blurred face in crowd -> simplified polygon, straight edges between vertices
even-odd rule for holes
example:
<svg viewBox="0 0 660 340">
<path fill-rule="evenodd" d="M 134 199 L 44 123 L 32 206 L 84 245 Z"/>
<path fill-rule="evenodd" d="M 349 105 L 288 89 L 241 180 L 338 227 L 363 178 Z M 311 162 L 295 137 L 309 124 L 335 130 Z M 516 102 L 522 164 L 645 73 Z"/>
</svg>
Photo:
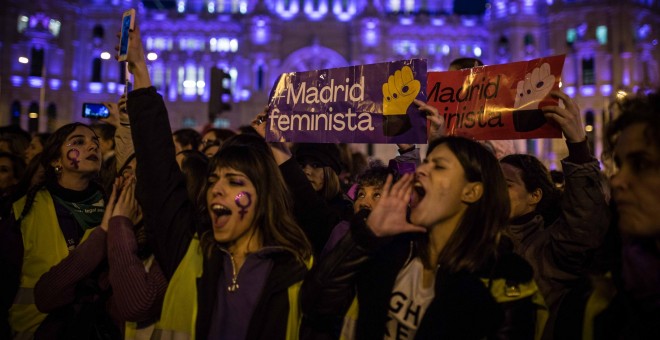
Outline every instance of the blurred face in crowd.
<svg viewBox="0 0 660 340">
<path fill-rule="evenodd" d="M 429 228 L 450 221 L 458 225 L 467 207 L 464 196 L 471 184 L 466 179 L 464 170 L 458 159 L 444 143 L 434 148 L 424 161 L 422 165 L 417 168 L 412 198 L 410 219 L 413 224 Z"/>
<path fill-rule="evenodd" d="M 51 163 L 53 167 L 58 166 L 62 167 L 62 175 L 74 174 L 83 175 L 92 175 L 98 173 L 101 167 L 102 157 L 100 148 L 99 139 L 95 133 L 90 128 L 83 126 L 78 126 L 72 133 L 68 135 L 60 149 L 60 157 Z"/>
<path fill-rule="evenodd" d="M 14 167 L 13 163 L 11 159 L 7 157 L 0 157 L 0 191 L 5 190 L 14 185 L 19 181 L 15 176 L 14 171 Z"/>
<path fill-rule="evenodd" d="M 619 224 L 622 231 L 629 234 L 646 237 L 660 237 L 660 152 L 656 143 L 650 142 L 645 134 L 646 124 L 638 123 L 631 125 L 622 131 L 614 148 L 614 160 L 618 171 L 611 177 L 611 185 L 619 214 Z"/>
<path fill-rule="evenodd" d="M 310 159 L 303 159 L 301 162 L 302 169 L 315 191 L 319 191 L 323 188 L 325 181 L 324 170 L 324 166 L 318 162 Z"/>
<path fill-rule="evenodd" d="M 208 177 L 209 187 L 207 194 L 207 206 L 211 219 L 215 241 L 222 243 L 244 244 L 252 237 L 256 227 L 253 222 L 256 214 L 258 198 L 255 186 L 245 173 L 228 167 L 218 168 Z"/>
<path fill-rule="evenodd" d="M 354 212 L 358 213 L 357 212 L 363 209 L 372 210 L 374 209 L 381 197 L 382 190 L 382 186 L 361 186 L 358 191 L 354 203 Z"/>
<path fill-rule="evenodd" d="M 203 135 L 202 142 L 200 145 L 199 149 L 200 151 L 204 151 L 204 147 L 205 148 L 216 143 L 219 145 L 215 133 L 212 131 L 210 131 Z"/>
<path fill-rule="evenodd" d="M 218 145 L 213 145 L 206 147 L 203 151 L 205 155 L 209 158 L 213 157 L 216 154 L 220 148 L 220 146 Z"/>
<path fill-rule="evenodd" d="M 29 163 L 38 153 L 42 152 L 43 148 L 43 144 L 42 146 L 41 141 L 37 136 L 33 137 L 28 147 L 25 152 L 25 158 L 26 164 L 30 164 Z"/>
<path fill-rule="evenodd" d="M 521 216 L 534 211 L 536 206 L 540 200 L 540 190 L 538 190 L 533 193 L 528 192 L 522 178 L 522 170 L 512 165 L 505 163 L 501 163 L 501 167 L 507 184 L 511 207 L 510 216 L 511 219 Z"/>
</svg>

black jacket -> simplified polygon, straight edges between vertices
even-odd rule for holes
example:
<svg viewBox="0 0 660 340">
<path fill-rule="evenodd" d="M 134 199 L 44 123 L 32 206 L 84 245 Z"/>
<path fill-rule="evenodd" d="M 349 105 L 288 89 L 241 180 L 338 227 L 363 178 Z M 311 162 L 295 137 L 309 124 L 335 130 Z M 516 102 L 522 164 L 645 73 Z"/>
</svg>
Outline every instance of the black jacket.
<svg viewBox="0 0 660 340">
<path fill-rule="evenodd" d="M 368 229 L 364 221 L 365 215 L 359 214 L 352 220 L 351 229 L 327 255 L 309 272 L 301 291 L 301 301 L 304 317 L 301 333 L 304 338 L 337 338 L 343 318 L 357 293 L 359 308 L 356 335 L 356 339 L 374 339 L 383 338 L 391 293 L 398 273 L 416 254 L 414 238 L 418 235 L 404 234 L 389 238 L 376 238 Z M 484 338 L 529 339 L 534 337 L 535 306 L 528 300 L 506 305 L 497 303 L 481 279 L 485 277 L 494 279 L 502 276 L 513 281 L 530 281 L 532 277 L 531 267 L 518 257 L 510 253 L 506 261 L 495 261 L 482 273 L 437 273 L 435 285 L 435 297 L 423 317 L 416 335 L 416 339 L 480 339 Z"/>
<path fill-rule="evenodd" d="M 534 269 L 534 277 L 542 293 L 550 312 L 549 320 L 546 325 L 545 339 L 552 339 L 556 320 L 568 314 L 560 315 L 559 309 L 565 310 L 573 308 L 560 306 L 580 305 L 585 302 L 590 283 L 588 277 L 596 251 L 602 245 L 610 223 L 610 212 L 601 183 L 600 170 L 598 161 L 589 155 L 589 150 L 586 141 L 579 143 L 568 143 L 570 156 L 562 161 L 566 185 L 560 201 L 560 216 L 553 221 L 548 221 L 540 214 L 532 213 L 512 221 L 507 233 L 513 241 L 514 252 L 529 262 Z"/>
</svg>

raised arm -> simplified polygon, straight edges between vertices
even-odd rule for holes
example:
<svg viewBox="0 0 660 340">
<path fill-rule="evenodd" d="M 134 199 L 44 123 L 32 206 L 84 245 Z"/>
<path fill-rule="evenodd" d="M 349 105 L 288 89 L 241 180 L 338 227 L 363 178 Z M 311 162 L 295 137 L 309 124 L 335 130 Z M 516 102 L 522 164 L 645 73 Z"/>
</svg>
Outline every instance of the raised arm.
<svg viewBox="0 0 660 340">
<path fill-rule="evenodd" d="M 546 118 L 554 120 L 561 126 L 570 155 L 562 161 L 563 170 L 565 178 L 565 187 L 561 200 L 561 214 L 556 224 L 548 229 L 552 242 L 551 246 L 554 260 L 562 269 L 574 272 L 581 272 L 592 251 L 601 245 L 610 222 L 610 215 L 601 178 L 599 163 L 590 153 L 578 105 L 565 94 L 559 91 L 552 91 L 551 95 L 558 98 L 564 103 L 564 107 L 556 106 L 547 106 L 543 108 Z"/>
<path fill-rule="evenodd" d="M 153 241 L 155 255 L 166 277 L 170 278 L 186 252 L 194 231 L 194 207 L 187 194 L 185 179 L 175 159 L 175 152 L 167 110 L 162 98 L 151 85 L 141 41 L 138 24 L 129 35 L 128 68 L 134 76 L 134 90 L 128 94 L 127 110 L 129 114 L 130 123 L 137 163 L 137 198 L 143 210 L 148 237 Z"/>
</svg>

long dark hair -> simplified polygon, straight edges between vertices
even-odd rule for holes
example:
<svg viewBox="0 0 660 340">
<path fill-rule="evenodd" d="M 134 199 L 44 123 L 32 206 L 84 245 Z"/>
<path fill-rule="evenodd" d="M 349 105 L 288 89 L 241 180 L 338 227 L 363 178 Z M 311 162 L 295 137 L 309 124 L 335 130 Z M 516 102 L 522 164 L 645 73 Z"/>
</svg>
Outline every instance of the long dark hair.
<svg viewBox="0 0 660 340">
<path fill-rule="evenodd" d="M 93 129 L 87 125 L 79 122 L 74 122 L 61 127 L 51 135 L 45 145 L 43 150 L 40 155 L 40 162 L 45 171 L 44 179 L 27 190 L 25 206 L 21 214 L 17 219 L 19 223 L 29 212 L 33 204 L 37 192 L 47 185 L 59 182 L 58 181 L 58 176 L 51 164 L 54 161 L 61 157 L 61 148 L 69 135 L 74 132 L 77 127 L 81 126 L 87 128 L 94 133 Z M 94 182 L 103 193 L 105 198 L 105 194 L 100 184 Z"/>
<path fill-rule="evenodd" d="M 439 255 L 438 264 L 441 271 L 452 273 L 462 271 L 475 272 L 481 269 L 485 264 L 490 263 L 497 254 L 496 250 L 500 233 L 506 228 L 509 216 L 510 206 L 506 184 L 503 174 L 495 156 L 479 143 L 461 137 L 447 136 L 432 141 L 428 148 L 428 155 L 439 145 L 446 145 L 459 161 L 464 171 L 465 177 L 468 182 L 481 182 L 483 186 L 483 192 L 480 199 L 473 203 L 469 204 L 458 226 Z M 428 238 L 425 233 L 419 246 L 422 259 L 428 267 Z"/>
<path fill-rule="evenodd" d="M 196 204 L 201 204 L 203 201 L 206 193 L 204 189 L 206 185 L 207 172 L 209 161 L 207 157 L 201 152 L 197 150 L 184 150 L 179 153 L 184 157 L 181 163 L 181 170 L 186 178 L 186 185 L 189 197 Z"/>
<path fill-rule="evenodd" d="M 514 154 L 503 157 L 500 161 L 501 163 L 508 164 L 520 170 L 521 170 L 521 178 L 525 186 L 526 192 L 531 193 L 538 189 L 542 190 L 542 195 L 541 199 L 535 208 L 535 212 L 544 217 L 544 223 L 548 225 L 555 221 L 560 215 L 560 207 L 559 202 L 561 193 L 556 187 L 551 177 L 550 173 L 543 163 L 535 157 L 527 154 Z"/>
<path fill-rule="evenodd" d="M 312 254 L 311 245 L 302 230 L 297 224 L 292 214 L 292 203 L 290 195 L 279 169 L 271 154 L 267 153 L 266 148 L 254 147 L 231 142 L 235 136 L 229 139 L 211 160 L 209 166 L 209 174 L 219 168 L 231 168 L 244 173 L 254 185 L 259 198 L 256 205 L 256 212 L 253 223 L 260 229 L 264 246 L 275 246 L 282 247 L 294 254 L 303 264 Z M 210 228 L 206 228 L 201 240 L 202 246 L 206 254 L 210 253 L 211 247 L 217 243 Z M 208 218 L 206 196 L 201 206 L 204 223 L 209 223 Z M 211 186 L 208 181 L 204 191 L 208 192 Z"/>
</svg>

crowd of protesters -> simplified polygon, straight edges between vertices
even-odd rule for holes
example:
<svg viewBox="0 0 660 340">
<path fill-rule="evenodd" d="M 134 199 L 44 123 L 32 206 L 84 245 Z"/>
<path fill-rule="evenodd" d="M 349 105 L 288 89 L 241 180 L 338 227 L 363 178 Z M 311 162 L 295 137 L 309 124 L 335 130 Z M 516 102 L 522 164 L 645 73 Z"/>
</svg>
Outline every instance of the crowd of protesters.
<svg viewBox="0 0 660 340">
<path fill-rule="evenodd" d="M 226 129 L 171 131 L 166 104 L 151 83 L 138 27 L 131 31 L 127 64 L 135 87 L 115 103 L 105 103 L 112 115 L 99 124 L 70 123 L 49 134 L 28 134 L 15 127 L 2 128 L 0 150 L 0 339 L 660 339 L 660 95 L 632 96 L 618 102 L 616 117 L 605 130 L 603 162 L 614 164 L 608 178 L 601 171 L 603 163 L 591 155 L 578 104 L 560 90 L 549 93 L 563 105 L 542 107 L 545 118 L 561 127 L 568 151 L 560 172 L 550 172 L 539 159 L 529 155 L 503 152 L 496 142 L 478 142 L 461 137 L 443 135 L 443 120 L 435 109 L 418 100 L 414 103 L 429 116 L 429 144 L 423 160 L 416 145 L 397 144 L 399 155 L 388 162 L 367 162 L 347 145 L 266 143 L 266 110 L 238 132 Z M 451 70 L 483 65 L 475 59 L 454 62 Z"/>
</svg>

